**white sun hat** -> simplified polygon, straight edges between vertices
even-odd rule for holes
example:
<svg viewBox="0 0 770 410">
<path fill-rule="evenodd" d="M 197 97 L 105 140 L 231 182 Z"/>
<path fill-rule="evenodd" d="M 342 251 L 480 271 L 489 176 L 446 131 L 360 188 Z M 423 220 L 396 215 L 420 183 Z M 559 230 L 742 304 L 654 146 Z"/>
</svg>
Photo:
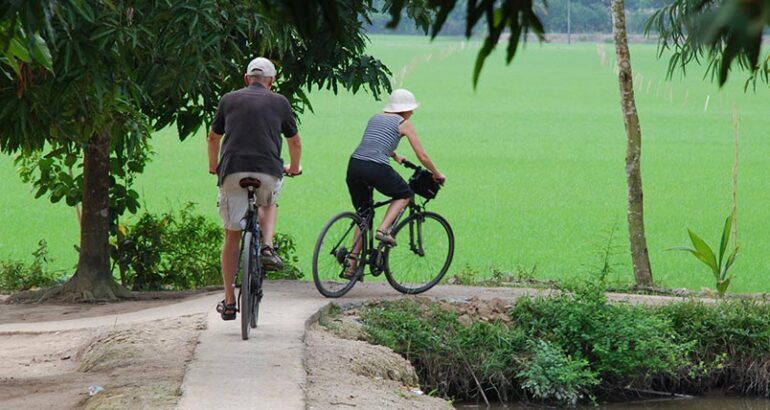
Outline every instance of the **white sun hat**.
<svg viewBox="0 0 770 410">
<path fill-rule="evenodd" d="M 276 70 L 274 65 L 269 59 L 262 57 L 258 57 L 250 61 L 246 72 L 244 76 L 258 75 L 266 77 L 276 77 Z"/>
<path fill-rule="evenodd" d="M 383 109 L 384 112 L 397 113 L 411 111 L 419 107 L 420 104 L 416 101 L 415 96 L 409 91 L 405 89 L 395 89 L 390 95 L 388 104 Z"/>
</svg>

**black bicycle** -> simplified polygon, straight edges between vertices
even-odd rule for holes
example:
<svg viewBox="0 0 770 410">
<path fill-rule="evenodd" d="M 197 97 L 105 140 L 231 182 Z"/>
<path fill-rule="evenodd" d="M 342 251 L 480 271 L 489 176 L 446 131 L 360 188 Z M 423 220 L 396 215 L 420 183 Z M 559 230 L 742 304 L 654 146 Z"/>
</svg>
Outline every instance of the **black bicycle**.
<svg viewBox="0 0 770 410">
<path fill-rule="evenodd" d="M 383 273 L 392 287 L 405 294 L 418 294 L 429 290 L 441 280 L 451 265 L 454 251 L 454 236 L 450 225 L 441 215 L 426 210 L 426 204 L 436 196 L 439 186 L 433 180 L 430 172 L 404 159 L 402 165 L 415 171 L 409 182 L 413 191 L 425 199 L 419 204 L 416 196 L 409 204 L 407 217 L 401 220 L 406 209 L 399 214 L 391 228 L 391 234 L 396 240 L 397 246 L 389 246 L 380 241 L 376 243 L 371 229 L 376 209 L 390 204 L 392 200 L 377 202 L 367 209 L 357 212 L 341 212 L 330 219 L 322 229 L 314 250 L 312 267 L 315 286 L 324 297 L 336 298 L 343 296 L 359 281 L 363 281 L 366 266 L 373 277 Z"/>
<path fill-rule="evenodd" d="M 261 232 L 258 220 L 258 208 L 256 204 L 256 190 L 261 186 L 261 182 L 254 178 L 245 178 L 240 180 L 239 185 L 247 190 L 248 200 L 248 206 L 246 214 L 243 220 L 240 251 L 241 255 L 238 272 L 240 283 L 240 288 L 238 298 L 238 309 L 241 315 L 241 327 L 243 340 L 248 340 L 251 329 L 257 327 L 259 312 L 259 305 L 263 296 L 262 285 L 266 274 L 261 263 Z M 237 278 L 234 283 L 239 283 Z"/>
</svg>

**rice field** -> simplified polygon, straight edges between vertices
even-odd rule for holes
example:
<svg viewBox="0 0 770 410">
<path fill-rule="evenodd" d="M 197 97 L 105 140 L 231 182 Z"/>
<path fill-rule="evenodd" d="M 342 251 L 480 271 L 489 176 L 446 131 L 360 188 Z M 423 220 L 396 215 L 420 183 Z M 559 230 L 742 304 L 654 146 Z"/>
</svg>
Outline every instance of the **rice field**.
<svg viewBox="0 0 770 410">
<path fill-rule="evenodd" d="M 625 141 L 611 44 L 528 44 L 508 67 L 501 51 L 487 61 L 477 90 L 471 87 L 472 68 L 479 44 L 459 38 L 442 38 L 432 42 L 422 37 L 374 36 L 370 50 L 393 70 L 393 86 L 409 88 L 422 104 L 412 119 L 430 156 L 449 180 L 429 209 L 442 213 L 454 227 L 457 244 L 451 274 L 467 271 L 489 276 L 494 269 L 508 272 L 535 267 L 535 278 L 569 280 L 596 274 L 608 256 L 613 283 L 633 282 L 626 236 Z M 738 240 L 741 247 L 731 291 L 744 292 L 770 291 L 770 220 L 768 164 L 770 157 L 770 96 L 766 84 L 744 93 L 742 74 L 734 73 L 724 90 L 703 78 L 703 70 L 693 66 L 686 76 L 665 80 L 667 61 L 657 60 L 655 45 L 632 45 L 632 59 L 643 138 L 643 175 L 648 243 L 655 281 L 667 287 L 714 287 L 710 273 L 690 255 L 665 249 L 688 244 L 687 227 L 714 245 L 732 205 L 732 172 L 735 159 L 733 106 L 737 112 L 740 140 L 737 199 Z M 304 142 L 303 176 L 285 182 L 280 204 L 278 230 L 292 234 L 298 243 L 301 266 L 309 277 L 312 248 L 322 224 L 334 213 L 350 208 L 344 177 L 346 165 L 369 117 L 385 104 L 362 92 L 356 95 L 313 90 L 311 96 L 315 111 L 301 117 L 300 131 Z M 39 239 L 47 239 L 56 268 L 70 270 L 75 263 L 79 234 L 74 210 L 34 197 L 16 174 L 11 157 L 0 157 L 3 195 L 0 199 L 0 259 L 29 259 Z M 136 184 L 148 211 L 161 212 L 193 202 L 213 220 L 217 220 L 215 178 L 207 174 L 205 131 L 181 143 L 171 128 L 158 133 L 153 140 L 156 155 Z M 407 142 L 403 142 L 398 153 L 415 159 Z"/>
</svg>

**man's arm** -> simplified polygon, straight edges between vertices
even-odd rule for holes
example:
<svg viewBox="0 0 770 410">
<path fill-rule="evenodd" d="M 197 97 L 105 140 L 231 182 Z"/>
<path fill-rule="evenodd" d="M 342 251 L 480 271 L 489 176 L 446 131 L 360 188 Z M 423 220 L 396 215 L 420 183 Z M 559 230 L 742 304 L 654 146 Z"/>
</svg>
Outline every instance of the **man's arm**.
<svg viewBox="0 0 770 410">
<path fill-rule="evenodd" d="M 290 164 L 289 166 L 285 168 L 285 172 L 290 176 L 295 176 L 300 174 L 302 170 L 300 163 L 301 158 L 302 148 L 301 138 L 298 133 L 293 136 L 287 139 L 288 147 L 289 148 Z"/>
<path fill-rule="evenodd" d="M 217 174 L 217 169 L 220 147 L 220 143 L 223 135 L 218 134 L 212 130 L 209 133 L 207 140 L 208 150 L 208 156 L 209 174 Z"/>
</svg>

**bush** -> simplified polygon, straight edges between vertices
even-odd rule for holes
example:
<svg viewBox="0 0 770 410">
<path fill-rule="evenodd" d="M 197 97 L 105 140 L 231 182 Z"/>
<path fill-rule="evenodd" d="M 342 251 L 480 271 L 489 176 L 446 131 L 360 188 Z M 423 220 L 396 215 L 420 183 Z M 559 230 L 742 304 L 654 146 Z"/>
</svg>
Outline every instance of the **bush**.
<svg viewBox="0 0 770 410">
<path fill-rule="evenodd" d="M 418 373 L 424 390 L 463 400 L 476 400 L 482 391 L 505 402 L 513 398 L 530 398 L 552 403 L 574 406 L 581 397 L 625 397 L 630 391 L 636 394 L 648 390 L 676 393 L 698 393 L 713 389 L 770 397 L 770 305 L 764 301 L 725 301 L 712 305 L 696 302 L 684 302 L 655 307 L 608 302 L 600 286 L 584 285 L 570 294 L 547 297 L 519 299 L 509 312 L 510 320 L 486 321 L 480 315 L 474 320 L 462 320 L 458 313 L 468 309 L 443 303 L 423 302 L 419 299 L 393 302 L 383 302 L 365 307 L 361 314 L 365 332 L 370 341 L 387 346 L 411 361 Z"/>
<path fill-rule="evenodd" d="M 131 226 L 121 225 L 112 246 L 112 258 L 120 273 L 121 282 L 135 290 L 188 289 L 221 284 L 220 257 L 223 233 L 221 226 L 194 212 L 195 206 L 190 203 L 175 213 L 169 212 L 159 215 L 144 213 L 137 222 Z M 275 238 L 276 250 L 285 262 L 286 268 L 279 272 L 271 272 L 268 277 L 294 279 L 302 277 L 302 272 L 297 266 L 296 247 L 292 237 L 287 234 L 277 234 Z"/>
<path fill-rule="evenodd" d="M 524 362 L 524 368 L 516 375 L 520 380 L 522 388 L 531 394 L 534 399 L 554 402 L 572 407 L 575 407 L 577 403 L 591 388 L 599 383 L 595 373 L 591 371 L 587 359 L 575 359 L 564 354 L 559 346 L 543 340 L 529 341 L 527 355 L 529 359 Z"/>
<path fill-rule="evenodd" d="M 652 378 L 664 373 L 673 372 L 682 365 L 689 346 L 685 344 L 679 345 L 675 343 L 675 333 L 671 321 L 651 314 L 647 307 L 608 303 L 602 287 L 585 285 L 572 294 L 548 298 L 523 298 L 513 308 L 511 315 L 517 325 L 521 327 L 530 339 L 542 338 L 561 347 L 567 355 L 589 360 L 591 367 L 601 378 L 608 388 L 647 385 Z"/>
<path fill-rule="evenodd" d="M 699 393 L 715 387 L 719 387 L 738 393 L 770 397 L 770 306 L 764 301 L 747 301 L 733 300 L 711 305 L 693 302 L 671 304 L 656 309 L 656 314 L 660 316 L 670 318 L 675 329 L 679 343 L 690 343 L 693 347 L 688 356 L 688 366 L 680 369 L 681 376 L 666 383 L 685 392 Z"/>
<path fill-rule="evenodd" d="M 38 242 L 38 247 L 33 253 L 33 261 L 25 266 L 25 262 L 17 261 L 0 261 L 0 290 L 7 291 L 22 291 L 37 288 L 43 288 L 52 286 L 58 283 L 61 272 L 50 271 L 48 267 L 51 260 L 48 254 L 47 243 L 44 239 Z"/>
</svg>

